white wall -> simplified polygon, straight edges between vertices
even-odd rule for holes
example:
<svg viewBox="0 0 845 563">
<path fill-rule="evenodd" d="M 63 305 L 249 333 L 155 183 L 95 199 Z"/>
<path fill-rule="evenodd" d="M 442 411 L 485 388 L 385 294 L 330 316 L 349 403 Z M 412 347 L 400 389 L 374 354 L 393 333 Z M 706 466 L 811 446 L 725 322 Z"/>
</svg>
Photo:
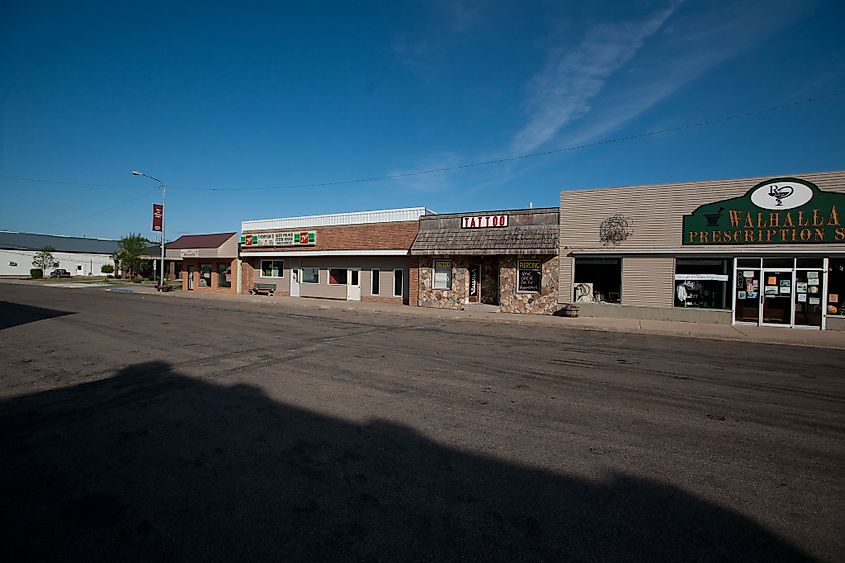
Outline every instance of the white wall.
<svg viewBox="0 0 845 563">
<path fill-rule="evenodd" d="M 100 272 L 102 265 L 107 264 L 115 265 L 109 254 L 70 253 L 64 252 L 52 252 L 54 259 L 59 262 L 58 268 L 66 269 L 73 276 L 104 275 Z M 6 250 L 0 249 L 0 276 L 14 276 L 29 277 L 30 271 L 33 267 L 32 261 L 37 251 L 15 250 Z M 47 277 L 53 269 L 48 269 L 45 273 Z M 17 263 L 16 267 L 10 264 Z"/>
</svg>

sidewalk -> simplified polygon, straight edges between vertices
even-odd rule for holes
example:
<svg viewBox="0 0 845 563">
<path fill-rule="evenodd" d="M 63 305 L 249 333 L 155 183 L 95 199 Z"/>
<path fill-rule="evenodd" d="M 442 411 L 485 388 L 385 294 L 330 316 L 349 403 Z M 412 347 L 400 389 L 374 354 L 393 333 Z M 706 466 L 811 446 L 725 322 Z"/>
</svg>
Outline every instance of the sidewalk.
<svg viewBox="0 0 845 563">
<path fill-rule="evenodd" d="M 662 335 L 667 336 L 737 341 L 782 345 L 819 347 L 845 350 L 845 331 L 822 331 L 807 329 L 793 329 L 774 327 L 739 326 L 671 321 L 601 318 L 588 317 L 570 318 L 542 315 L 513 314 L 480 310 L 462 310 L 436 309 L 401 305 L 308 298 L 275 297 L 176 291 L 159 295 L 174 298 L 256 303 L 301 310 L 342 310 L 378 313 L 409 317 L 464 321 L 477 321 L 595 331 Z M 154 288 L 138 288 L 137 293 L 156 293 Z"/>
</svg>

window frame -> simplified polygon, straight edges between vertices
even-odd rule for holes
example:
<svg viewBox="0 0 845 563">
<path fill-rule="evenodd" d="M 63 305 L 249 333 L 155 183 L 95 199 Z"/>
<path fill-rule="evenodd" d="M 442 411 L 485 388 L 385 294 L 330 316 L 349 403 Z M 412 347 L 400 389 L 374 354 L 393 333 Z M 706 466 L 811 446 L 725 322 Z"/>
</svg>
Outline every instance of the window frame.
<svg viewBox="0 0 845 563">
<path fill-rule="evenodd" d="M 301 278 L 299 283 L 304 284 L 320 285 L 320 279 L 321 278 L 320 271 L 321 271 L 319 267 L 309 266 L 300 266 Z M 306 281 L 305 272 L 307 270 L 316 270 L 317 274 L 317 281 Z"/>
<path fill-rule="evenodd" d="M 404 269 L 393 269 L 393 297 L 400 297 L 404 298 Z M 400 275 L 401 283 L 401 288 L 399 294 L 396 293 L 396 277 L 397 271 Z"/>
<path fill-rule="evenodd" d="M 347 268 L 336 268 L 330 267 L 326 269 L 327 271 L 327 284 L 331 286 L 344 286 L 349 285 L 349 272 Z M 332 282 L 332 271 L 342 271 L 344 280 L 343 282 Z"/>
<path fill-rule="evenodd" d="M 277 279 L 284 278 L 284 259 L 260 259 L 259 270 L 262 278 Z M 263 264 L 267 262 L 271 263 L 270 271 L 272 272 L 272 262 L 278 262 L 282 265 L 279 269 L 280 275 L 276 276 L 268 275 L 264 275 L 264 269 Z"/>
<path fill-rule="evenodd" d="M 517 274 L 517 286 L 516 293 L 521 294 L 541 294 L 542 290 L 543 276 L 543 259 L 518 259 L 516 268 Z M 521 278 L 520 271 L 535 271 L 539 273 L 540 277 L 538 290 L 526 290 L 521 288 Z M 539 262 L 539 268 L 520 268 L 520 262 L 526 262 L 529 261 L 534 261 Z"/>
<path fill-rule="evenodd" d="M 432 289 L 439 290 L 443 290 L 448 291 L 452 289 L 452 260 L 438 260 L 436 259 L 432 261 Z M 449 264 L 447 273 L 448 273 L 447 283 L 445 287 L 438 287 L 437 282 L 437 273 L 438 269 L 436 266 L 437 262 L 443 262 Z M 441 268 L 441 272 L 444 268 Z"/>
<path fill-rule="evenodd" d="M 373 296 L 380 296 L 380 269 L 374 267 L 371 271 L 371 283 L 370 294 Z"/>
</svg>

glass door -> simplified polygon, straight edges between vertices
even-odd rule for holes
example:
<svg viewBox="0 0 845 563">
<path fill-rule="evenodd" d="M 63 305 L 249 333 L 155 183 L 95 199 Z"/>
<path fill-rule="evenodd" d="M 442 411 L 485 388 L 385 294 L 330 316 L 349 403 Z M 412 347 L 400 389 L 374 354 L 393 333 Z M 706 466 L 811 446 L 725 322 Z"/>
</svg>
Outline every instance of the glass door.
<svg viewBox="0 0 845 563">
<path fill-rule="evenodd" d="M 735 292 L 734 321 L 757 324 L 760 320 L 761 289 L 761 273 L 758 260 L 757 268 L 737 268 L 735 276 L 736 282 Z"/>
<path fill-rule="evenodd" d="M 763 270 L 761 283 L 763 287 L 762 313 L 761 324 L 768 325 L 792 325 L 793 284 L 793 271 L 775 270 Z"/>
<path fill-rule="evenodd" d="M 795 316 L 795 325 L 821 328 L 823 315 L 824 278 L 823 271 L 803 270 L 797 270 L 794 296 Z"/>
</svg>

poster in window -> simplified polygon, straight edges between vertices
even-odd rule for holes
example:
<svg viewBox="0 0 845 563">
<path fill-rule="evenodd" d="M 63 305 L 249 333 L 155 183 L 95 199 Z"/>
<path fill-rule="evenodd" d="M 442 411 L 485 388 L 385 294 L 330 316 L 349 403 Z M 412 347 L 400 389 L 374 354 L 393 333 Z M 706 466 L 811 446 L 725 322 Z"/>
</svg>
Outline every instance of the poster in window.
<svg viewBox="0 0 845 563">
<path fill-rule="evenodd" d="M 758 292 L 756 291 L 748 291 L 747 294 L 747 298 L 750 299 L 757 299 L 758 297 Z"/>
<path fill-rule="evenodd" d="M 807 294 L 805 293 L 799 293 L 797 296 L 797 301 L 800 302 L 806 302 L 807 300 Z"/>
<path fill-rule="evenodd" d="M 775 276 L 769 276 L 767 280 L 767 285 L 775 285 L 777 282 L 777 277 Z"/>
<path fill-rule="evenodd" d="M 796 291 L 799 293 L 806 293 L 807 291 L 808 285 L 806 282 L 802 282 L 798 281 L 800 282 L 796 282 Z"/>
<path fill-rule="evenodd" d="M 819 286 L 817 285 L 810 285 L 808 288 L 808 292 L 812 294 L 818 294 L 819 292 Z"/>
<path fill-rule="evenodd" d="M 743 271 L 743 277 L 748 278 L 754 278 L 755 276 L 755 272 L 752 270 L 747 270 Z"/>
<path fill-rule="evenodd" d="M 819 278 L 819 272 L 815 271 L 808 271 L 807 274 L 808 281 L 817 281 Z"/>
<path fill-rule="evenodd" d="M 829 294 L 828 299 L 830 302 L 834 302 L 834 303 L 839 301 L 839 295 L 834 293 L 830 293 L 832 294 Z"/>
<path fill-rule="evenodd" d="M 820 298 L 816 297 L 810 297 L 808 302 L 809 302 L 810 305 L 820 305 Z"/>
<path fill-rule="evenodd" d="M 738 291 L 737 298 L 741 300 L 743 300 L 747 298 L 747 292 L 745 291 Z"/>
<path fill-rule="evenodd" d="M 782 285 L 779 288 L 779 293 L 782 294 L 789 294 L 791 291 L 791 287 L 787 285 L 786 286 Z"/>
<path fill-rule="evenodd" d="M 541 260 L 518 260 L 518 291 L 523 292 L 539 292 L 541 289 Z"/>
<path fill-rule="evenodd" d="M 773 295 L 777 295 L 778 291 L 778 287 L 774 285 L 768 285 L 766 286 L 765 287 L 765 292 L 764 290 L 765 295 L 769 296 Z"/>
</svg>

